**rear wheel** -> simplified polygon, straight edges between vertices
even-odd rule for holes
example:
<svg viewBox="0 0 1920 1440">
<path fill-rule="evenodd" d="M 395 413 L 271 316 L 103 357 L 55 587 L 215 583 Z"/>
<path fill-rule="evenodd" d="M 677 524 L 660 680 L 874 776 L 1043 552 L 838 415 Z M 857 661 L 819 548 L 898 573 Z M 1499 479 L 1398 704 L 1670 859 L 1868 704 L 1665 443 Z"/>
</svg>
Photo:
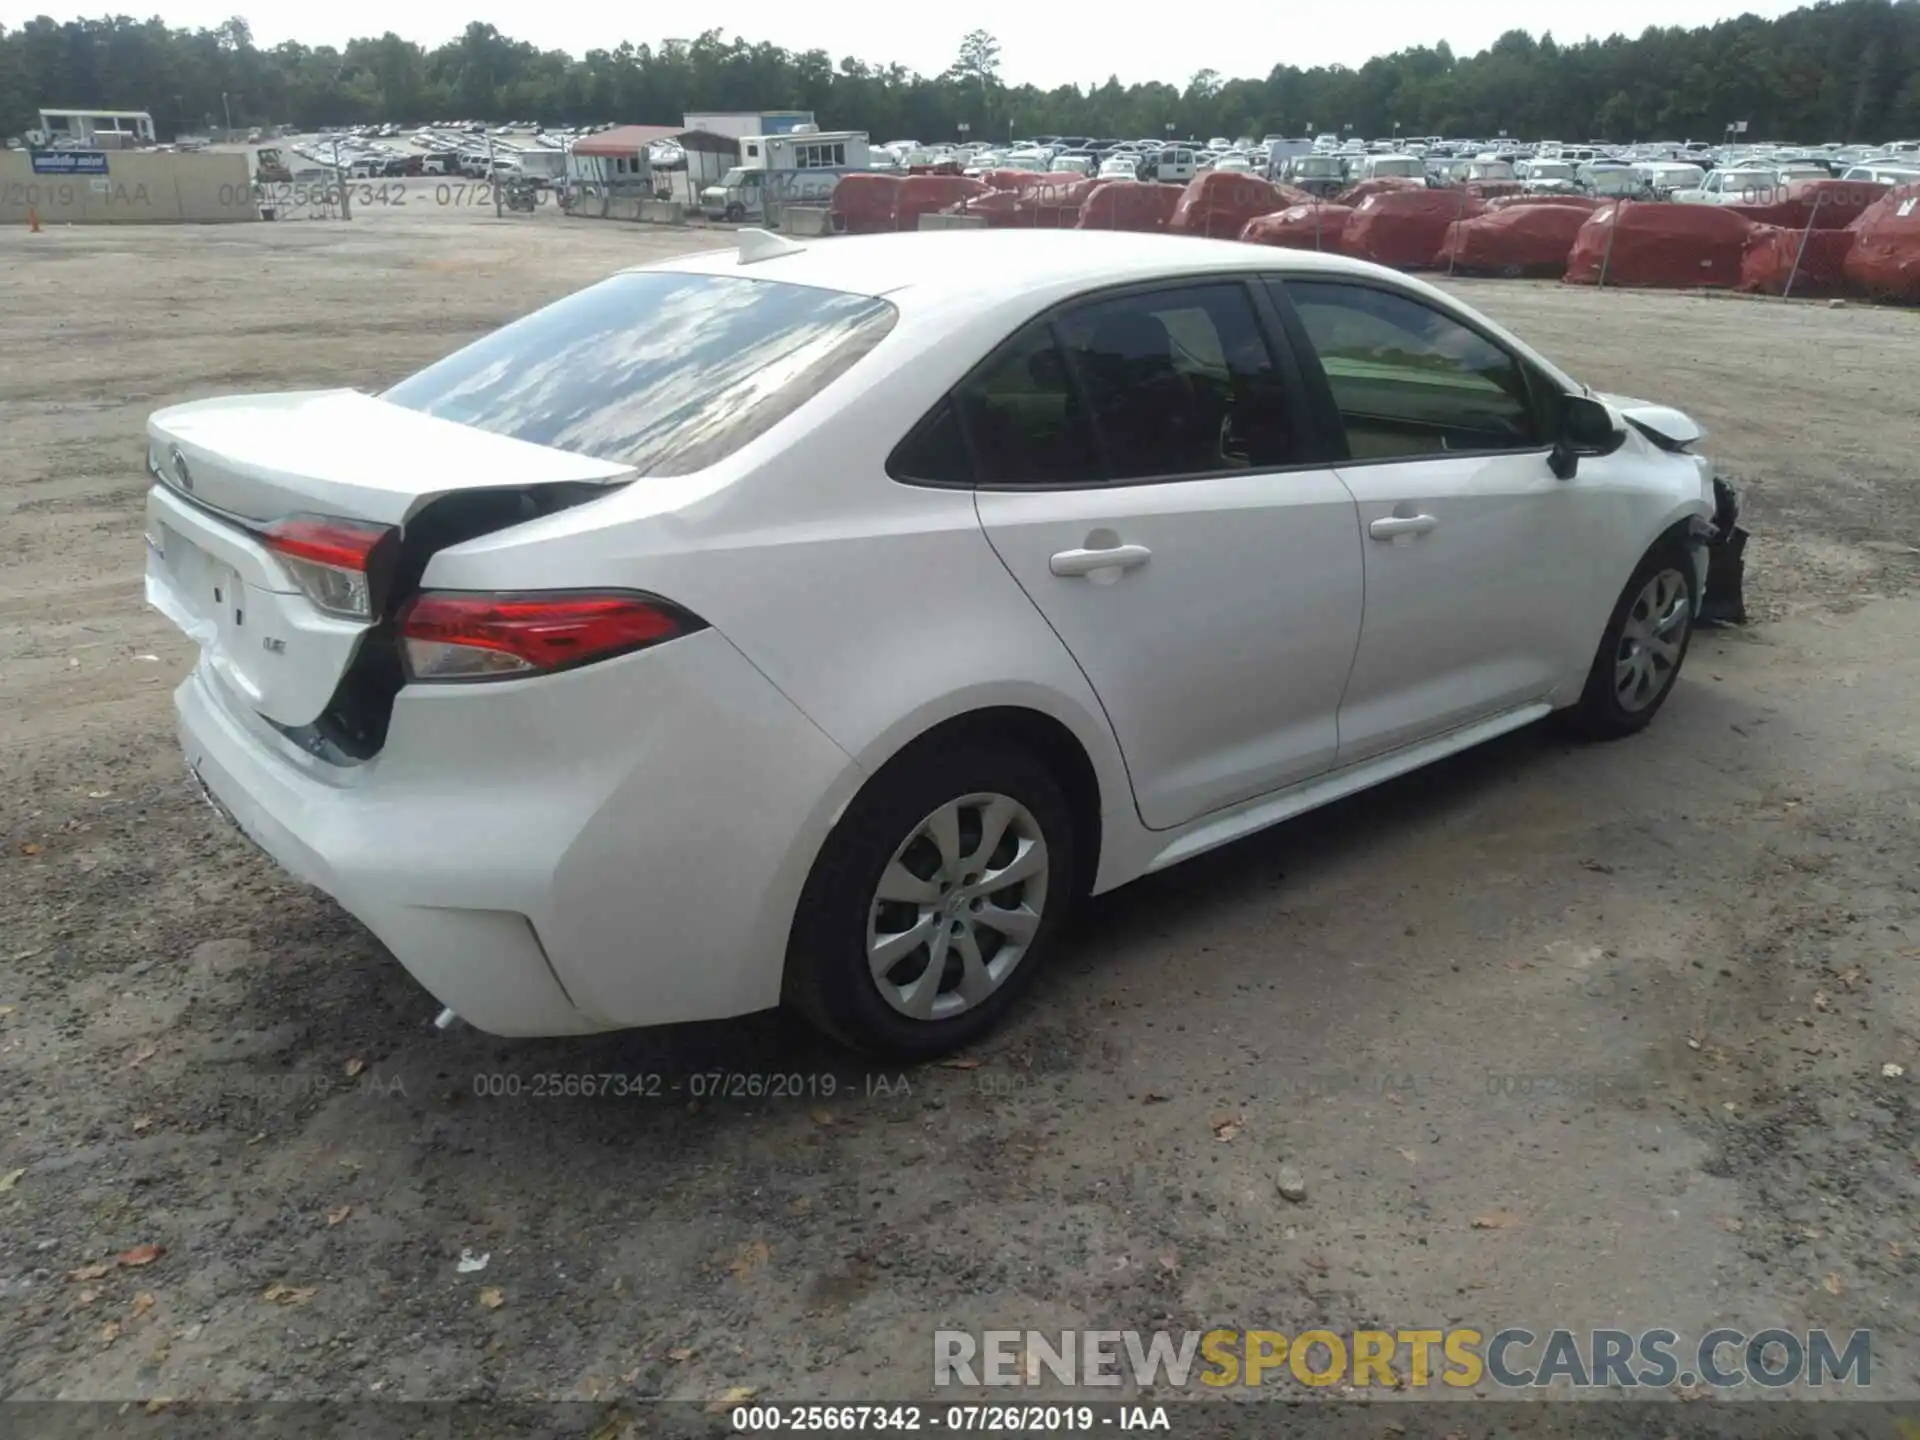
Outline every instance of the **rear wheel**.
<svg viewBox="0 0 1920 1440">
<path fill-rule="evenodd" d="M 908 753 L 874 777 L 830 835 L 802 896 L 787 957 L 787 998 L 819 1028 L 858 1051 L 906 1059 L 936 1056 L 969 1043 L 999 1023 L 1045 958 L 1074 895 L 1074 837 L 1067 801 L 1046 768 L 1026 750 L 1009 744 L 960 739 Z"/>
<path fill-rule="evenodd" d="M 1564 716 L 1565 723 L 1577 733 L 1596 740 L 1633 734 L 1648 725 L 1670 694 L 1689 647 L 1696 604 L 1696 576 L 1690 551 L 1682 540 L 1669 537 L 1648 553 L 1627 583 L 1610 618 L 1580 700 Z"/>
</svg>

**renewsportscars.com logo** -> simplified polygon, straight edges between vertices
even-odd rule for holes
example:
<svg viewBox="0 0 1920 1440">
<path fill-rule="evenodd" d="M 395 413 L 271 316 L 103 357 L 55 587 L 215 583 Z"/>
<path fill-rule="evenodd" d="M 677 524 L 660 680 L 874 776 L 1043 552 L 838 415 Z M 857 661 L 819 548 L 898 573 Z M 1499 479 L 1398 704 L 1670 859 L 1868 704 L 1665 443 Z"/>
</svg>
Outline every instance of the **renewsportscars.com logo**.
<svg viewBox="0 0 1920 1440">
<path fill-rule="evenodd" d="M 1707 1387 L 1713 1389 L 1848 1386 L 1864 1390 L 1872 1381 L 1871 1331 L 1853 1330 L 1839 1343 L 1826 1331 L 1713 1329 L 1690 1342 L 1671 1329 L 1534 1332 L 1517 1326 L 1494 1330 L 1458 1328 L 1283 1332 L 1271 1330 L 1150 1331 L 936 1331 L 933 1338 L 935 1386 L 1175 1387 L 1257 1387 L 1269 1384 L 1407 1390 L 1492 1386 L 1509 1391 L 1559 1387 L 1623 1390 Z"/>
</svg>

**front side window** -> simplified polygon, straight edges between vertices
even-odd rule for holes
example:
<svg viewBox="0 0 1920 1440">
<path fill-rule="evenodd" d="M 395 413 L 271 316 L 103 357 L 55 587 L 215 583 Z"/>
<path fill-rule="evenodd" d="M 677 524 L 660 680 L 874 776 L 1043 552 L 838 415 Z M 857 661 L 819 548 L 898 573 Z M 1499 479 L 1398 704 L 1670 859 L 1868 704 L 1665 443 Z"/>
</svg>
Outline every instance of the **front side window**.
<svg viewBox="0 0 1920 1440">
<path fill-rule="evenodd" d="M 525 441 L 632 465 L 643 475 L 689 474 L 729 455 L 808 401 L 877 345 L 895 323 L 895 307 L 874 297 L 771 281 L 657 271 L 623 273 L 554 303 L 440 360 L 383 393 L 382 398 L 410 409 Z"/>
<path fill-rule="evenodd" d="M 1350 454 L 1354 460 L 1394 459 L 1462 452 L 1528 449 L 1545 444 L 1526 374 L 1518 359 L 1465 325 L 1414 299 L 1367 286 L 1325 281 L 1289 281 L 1282 285 L 1315 349 L 1345 427 Z"/>
</svg>

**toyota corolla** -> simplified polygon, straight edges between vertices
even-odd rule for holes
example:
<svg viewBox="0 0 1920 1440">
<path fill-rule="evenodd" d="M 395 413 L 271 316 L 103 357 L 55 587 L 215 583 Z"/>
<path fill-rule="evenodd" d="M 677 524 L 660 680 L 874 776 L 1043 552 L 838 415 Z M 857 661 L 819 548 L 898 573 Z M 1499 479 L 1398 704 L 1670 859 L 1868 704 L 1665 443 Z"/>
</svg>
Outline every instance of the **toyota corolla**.
<svg viewBox="0 0 1920 1440">
<path fill-rule="evenodd" d="M 1592 392 L 1518 338 L 1425 282 L 1334 256 L 1173 237 L 1066 231 L 899 235 L 799 244 L 750 230 L 739 247 L 626 271 L 510 324 L 384 390 L 252 395 L 179 405 L 150 419 L 147 596 L 201 647 L 175 699 L 188 764 L 218 806 L 287 870 L 336 897 L 448 1008 L 498 1035 L 548 1035 L 730 1016 L 789 1002 L 834 1037 L 876 1054 L 924 1056 L 970 1042 L 1003 1016 L 1055 946 L 1074 903 L 1549 715 L 1599 739 L 1639 731 L 1671 696 L 1699 610 L 1709 546 L 1733 535 L 1734 499 L 1697 450 L 1702 431 L 1678 410 Z"/>
</svg>

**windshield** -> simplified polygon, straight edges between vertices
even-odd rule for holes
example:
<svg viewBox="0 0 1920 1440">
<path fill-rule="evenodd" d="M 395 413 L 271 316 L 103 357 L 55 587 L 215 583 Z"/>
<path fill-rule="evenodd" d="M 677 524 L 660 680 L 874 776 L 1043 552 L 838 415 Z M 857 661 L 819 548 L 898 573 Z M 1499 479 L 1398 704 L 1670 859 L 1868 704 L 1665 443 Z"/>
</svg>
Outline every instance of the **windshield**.
<svg viewBox="0 0 1920 1440">
<path fill-rule="evenodd" d="M 1343 167 L 1339 161 L 1331 159 L 1301 158 L 1295 162 L 1295 173 L 1305 176 L 1340 176 L 1343 172 Z"/>
<path fill-rule="evenodd" d="M 1534 162 L 1529 169 L 1529 177 L 1536 179 L 1571 179 L 1573 171 L 1571 166 L 1565 163 L 1545 162 Z"/>
<path fill-rule="evenodd" d="M 722 187 L 733 188 L 742 185 L 750 172 L 747 167 L 734 167 L 725 173 L 720 182 Z"/>
<path fill-rule="evenodd" d="M 1386 177 L 1417 177 L 1424 174 L 1424 166 L 1418 159 L 1386 159 L 1373 162 L 1372 171 L 1375 176 Z"/>
<path fill-rule="evenodd" d="M 528 442 L 633 465 L 643 474 L 676 475 L 699 470 L 730 454 L 810 399 L 876 345 L 891 330 L 897 311 L 877 298 L 784 283 L 717 276 L 642 271 L 617 275 L 535 312 L 448 356 L 386 391 L 381 398 L 406 408 Z"/>
</svg>

